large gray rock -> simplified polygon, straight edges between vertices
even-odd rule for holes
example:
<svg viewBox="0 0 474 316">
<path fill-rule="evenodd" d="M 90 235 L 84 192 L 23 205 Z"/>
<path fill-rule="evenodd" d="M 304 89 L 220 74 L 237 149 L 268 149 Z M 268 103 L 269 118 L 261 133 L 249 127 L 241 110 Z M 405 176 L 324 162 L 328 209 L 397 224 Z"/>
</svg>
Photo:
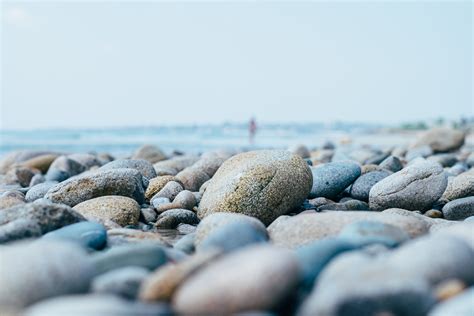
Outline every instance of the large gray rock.
<svg viewBox="0 0 474 316">
<path fill-rule="evenodd" d="M 112 161 L 106 164 L 99 169 L 103 170 L 118 169 L 127 168 L 134 169 L 138 171 L 145 177 L 148 179 L 155 178 L 157 175 L 155 170 L 153 166 L 149 161 L 142 159 L 120 159 Z"/>
<path fill-rule="evenodd" d="M 339 256 L 322 272 L 312 293 L 307 299 L 300 310 L 298 315 L 316 315 L 320 316 L 335 315 L 375 315 L 382 312 L 387 312 L 397 315 L 425 315 L 435 302 L 433 291 L 434 286 L 446 280 L 453 279 L 458 279 L 470 285 L 474 280 L 474 271 L 469 265 L 474 259 L 474 252 L 463 242 L 455 238 L 425 237 L 408 243 L 394 251 L 373 257 L 363 252 L 357 252 Z M 438 255 L 443 252 L 443 256 Z"/>
<path fill-rule="evenodd" d="M 119 195 L 133 198 L 141 205 L 144 201 L 144 190 L 146 186 L 146 182 L 140 172 L 134 169 L 118 169 L 100 170 L 92 172 L 88 172 L 71 178 L 56 185 L 49 190 L 44 197 L 56 203 L 61 203 L 73 206 L 87 200 L 97 197 L 109 195 Z"/>
<path fill-rule="evenodd" d="M 312 168 L 311 169 L 313 177 L 313 182 L 310 195 L 311 198 L 319 197 L 323 197 L 331 199 L 335 199 L 339 194 L 359 177 L 361 173 L 361 168 L 357 163 L 350 161 L 340 161 L 320 165 Z"/>
<path fill-rule="evenodd" d="M 362 220 L 372 220 L 395 226 L 414 237 L 427 233 L 431 223 L 413 216 L 407 216 L 395 214 L 359 211 L 331 211 L 326 213 L 312 213 L 300 214 L 292 217 L 288 216 L 282 216 L 273 222 L 268 228 L 270 238 L 275 245 L 292 248 L 304 245 L 324 238 L 337 236 L 344 227 L 355 222 Z"/>
<path fill-rule="evenodd" d="M 239 154 L 225 161 L 216 173 L 205 191 L 200 203 L 198 214 L 200 218 L 216 212 L 233 212 L 258 217 L 264 224 L 269 224 L 277 217 L 288 212 L 301 204 L 310 192 L 312 181 L 311 172 L 306 162 L 301 158 L 287 151 L 273 150 L 260 150 Z"/>
<path fill-rule="evenodd" d="M 410 210 L 427 210 L 441 197 L 447 185 L 447 178 L 442 167 L 439 164 L 427 161 L 417 161 L 398 172 L 391 175 L 383 179 L 372 187 L 369 194 L 369 203 L 371 208 L 375 210 L 393 208 L 400 208 Z"/>
<path fill-rule="evenodd" d="M 425 132 L 414 142 L 413 146 L 417 147 L 425 145 L 429 145 L 434 152 L 445 152 L 458 149 L 464 144 L 465 134 L 461 131 L 448 128 L 434 128 Z"/>
<path fill-rule="evenodd" d="M 0 247 L 0 310 L 17 310 L 36 302 L 47 298 L 66 294 L 86 292 L 94 273 L 94 269 L 86 253 L 80 246 L 67 242 L 42 241 L 38 242 L 23 243 Z"/>
<path fill-rule="evenodd" d="M 442 210 L 444 218 L 450 220 L 462 220 L 471 216 L 474 216 L 474 196 L 473 196 L 463 198 L 454 200 L 448 203 L 444 206 Z"/>
<path fill-rule="evenodd" d="M 223 257 L 203 268 L 181 285 L 173 298 L 173 306 L 179 313 L 188 314 L 230 314 L 252 310 L 266 310 L 275 308 L 284 304 L 285 300 L 295 290 L 299 280 L 299 268 L 295 255 L 290 251 L 269 246 L 252 246 Z M 230 268 L 233 273 L 228 273 Z"/>
<path fill-rule="evenodd" d="M 0 243 L 20 239 L 40 236 L 48 232 L 62 227 L 71 224 L 85 220 L 83 216 L 76 212 L 66 205 L 50 203 L 42 201 L 37 201 L 33 203 L 22 204 L 0 211 Z"/>
<path fill-rule="evenodd" d="M 453 200 L 470 196 L 474 196 L 474 173 L 463 173 L 455 177 L 450 177 L 448 180 L 448 184 L 446 189 L 442 197 L 450 201 Z"/>
</svg>

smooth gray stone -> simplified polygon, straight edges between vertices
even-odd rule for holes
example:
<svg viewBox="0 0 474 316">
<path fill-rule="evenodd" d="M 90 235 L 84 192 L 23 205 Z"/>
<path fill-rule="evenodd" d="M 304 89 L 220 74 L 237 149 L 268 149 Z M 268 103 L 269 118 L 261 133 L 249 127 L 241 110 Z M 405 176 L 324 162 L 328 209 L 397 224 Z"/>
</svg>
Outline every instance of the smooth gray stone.
<svg viewBox="0 0 474 316">
<path fill-rule="evenodd" d="M 131 266 L 113 270 L 98 276 L 92 281 L 91 288 L 92 292 L 97 293 L 118 295 L 130 299 L 135 299 L 137 295 L 142 281 L 151 273 L 146 269 L 141 267 Z"/>
<path fill-rule="evenodd" d="M 342 161 L 338 162 L 334 162 L 320 165 L 316 167 L 312 167 L 311 169 L 313 176 L 313 184 L 310 195 L 310 198 L 323 197 L 331 199 L 335 198 L 360 176 L 361 172 L 360 166 L 356 163 L 351 161 Z"/>
<path fill-rule="evenodd" d="M 445 219 L 450 220 L 463 220 L 471 216 L 474 216 L 474 196 L 473 196 L 463 198 L 454 200 L 448 203 L 443 207 L 442 211 Z"/>
</svg>

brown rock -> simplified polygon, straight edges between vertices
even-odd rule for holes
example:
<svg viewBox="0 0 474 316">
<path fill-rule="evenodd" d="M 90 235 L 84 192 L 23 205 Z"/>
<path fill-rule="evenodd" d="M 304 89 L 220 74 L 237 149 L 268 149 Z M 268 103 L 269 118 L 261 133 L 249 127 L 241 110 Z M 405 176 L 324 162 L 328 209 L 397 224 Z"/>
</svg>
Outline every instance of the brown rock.
<svg viewBox="0 0 474 316">
<path fill-rule="evenodd" d="M 100 218 L 106 220 L 111 220 L 122 226 L 131 225 L 137 225 L 140 214 L 140 206 L 136 201 L 130 198 L 121 196 L 104 196 L 85 201 L 74 206 L 73 209 L 86 217 Z"/>
</svg>

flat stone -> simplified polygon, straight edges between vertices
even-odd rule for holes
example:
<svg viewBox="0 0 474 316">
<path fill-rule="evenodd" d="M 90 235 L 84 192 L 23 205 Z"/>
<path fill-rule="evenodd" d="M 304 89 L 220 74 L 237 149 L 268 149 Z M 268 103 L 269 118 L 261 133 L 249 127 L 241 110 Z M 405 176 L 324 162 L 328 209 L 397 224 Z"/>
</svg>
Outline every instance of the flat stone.
<svg viewBox="0 0 474 316">
<path fill-rule="evenodd" d="M 444 218 L 451 220 L 462 220 L 471 216 L 474 216 L 474 196 L 457 199 L 450 202 L 445 205 L 442 210 Z"/>
<path fill-rule="evenodd" d="M 0 305 L 2 309 L 18 310 L 38 301 L 51 297 L 74 293 L 82 293 L 87 291 L 91 280 L 94 274 L 94 269 L 85 251 L 80 247 L 72 243 L 55 241 L 39 241 L 41 242 L 17 243 L 0 247 L 0 260 L 1 264 L 0 275 Z"/>
<path fill-rule="evenodd" d="M 225 256 L 200 270 L 180 286 L 173 297 L 173 306 L 178 313 L 191 314 L 230 314 L 252 310 L 271 310 L 284 304 L 286 298 L 291 295 L 296 288 L 299 280 L 299 268 L 295 256 L 289 251 L 268 246 L 256 246 L 248 247 Z M 233 273 L 228 273 L 231 268 Z"/>
<path fill-rule="evenodd" d="M 108 170 L 100 170 L 92 172 L 88 172 L 71 178 L 56 185 L 49 190 L 44 197 L 56 203 L 62 203 L 70 206 L 74 206 L 80 203 L 97 197 L 111 195 L 119 195 L 134 198 L 140 204 L 144 204 L 144 181 L 142 176 L 139 171 L 132 169 L 112 169 Z"/>
<path fill-rule="evenodd" d="M 441 166 L 436 163 L 425 161 L 418 161 L 395 173 L 383 179 L 374 185 L 370 191 L 369 196 L 369 204 L 372 209 L 377 209 L 400 208 L 410 210 L 428 210 L 441 197 L 447 185 L 447 178 Z"/>
<path fill-rule="evenodd" d="M 105 245 L 107 240 L 107 233 L 104 226 L 98 223 L 94 222 L 85 221 L 69 225 L 63 227 L 45 234 L 42 238 L 44 239 L 57 240 L 64 240 L 74 242 L 86 248 L 98 249 L 102 249 Z"/>
<path fill-rule="evenodd" d="M 313 176 L 313 183 L 310 195 L 311 198 L 319 197 L 323 197 L 331 199 L 335 199 L 341 192 L 358 178 L 361 174 L 360 166 L 356 163 L 349 161 L 339 161 L 341 162 L 336 162 L 324 164 L 311 168 Z"/>
<path fill-rule="evenodd" d="M 312 180 L 310 169 L 303 159 L 287 151 L 275 150 L 259 150 L 238 154 L 225 161 L 213 177 L 202 197 L 199 207 L 198 215 L 201 219 L 215 212 L 231 212 L 243 214 L 259 218 L 264 224 L 269 224 L 278 216 L 286 213 L 302 204 L 310 191 Z"/>
</svg>

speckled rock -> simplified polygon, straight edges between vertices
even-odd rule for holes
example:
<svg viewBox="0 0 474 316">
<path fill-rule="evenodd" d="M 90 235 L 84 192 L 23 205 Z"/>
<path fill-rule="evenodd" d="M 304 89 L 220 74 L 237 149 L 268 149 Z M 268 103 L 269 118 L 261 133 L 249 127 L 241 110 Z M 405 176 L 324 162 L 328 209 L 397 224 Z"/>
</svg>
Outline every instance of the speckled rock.
<svg viewBox="0 0 474 316">
<path fill-rule="evenodd" d="M 268 228 L 268 232 L 273 243 L 279 246 L 292 248 L 307 244 L 327 237 L 337 236 L 346 225 L 362 220 L 372 220 L 393 225 L 401 229 L 413 237 L 427 233 L 431 224 L 423 219 L 396 214 L 356 211 L 331 211 L 324 213 L 313 213 L 301 214 L 292 217 L 286 216 L 282 216 L 272 223 Z M 426 218 L 422 214 L 420 218 Z"/>
<path fill-rule="evenodd" d="M 311 189 L 312 177 L 309 167 L 303 159 L 286 151 L 274 150 L 259 150 L 236 155 L 225 161 L 213 177 L 204 194 L 199 205 L 198 216 L 202 218 L 216 212 L 233 212 L 258 217 L 264 224 L 269 224 L 277 217 L 300 205 L 308 195 Z"/>
<path fill-rule="evenodd" d="M 38 236 L 67 225 L 85 220 L 84 217 L 67 206 L 60 204 L 49 203 L 42 201 L 35 201 L 37 202 L 17 205 L 0 211 L 0 242 L 4 242 L 19 239 Z"/>
<path fill-rule="evenodd" d="M 443 198 L 449 200 L 449 201 L 470 196 L 474 196 L 474 173 L 463 173 L 455 177 L 448 178 L 448 182 L 447 187 L 442 197 Z"/>
<path fill-rule="evenodd" d="M 14 190 L 10 190 L 12 191 L 6 191 L 0 194 L 0 210 L 3 209 L 11 207 L 17 205 L 26 203 L 25 197 L 21 192 Z"/>
<path fill-rule="evenodd" d="M 434 306 L 430 311 L 428 315 L 431 316 L 447 316 L 451 315 L 462 316 L 469 316 L 474 315 L 474 303 L 473 305 L 474 297 L 474 286 L 468 289 L 450 299 L 449 299 Z"/>
<path fill-rule="evenodd" d="M 372 244 L 381 244 L 387 247 L 395 247 L 409 240 L 410 236 L 400 228 L 393 225 L 371 220 L 360 221 L 354 222 L 344 227 L 339 234 L 339 238 L 343 239 L 360 247 Z"/>
<path fill-rule="evenodd" d="M 158 176 L 169 175 L 173 176 L 185 168 L 190 166 L 200 159 L 198 156 L 190 155 L 186 155 L 184 156 L 180 156 L 174 157 L 170 159 L 158 162 L 153 165 L 156 172 Z"/>
<path fill-rule="evenodd" d="M 139 220 L 145 223 L 148 223 L 155 222 L 158 216 L 158 215 L 153 208 L 141 208 L 140 217 L 140 219 Z"/>
<path fill-rule="evenodd" d="M 218 249 L 224 252 L 229 252 L 254 244 L 267 242 L 269 238 L 267 232 L 257 228 L 251 223 L 243 221 L 238 221 L 225 224 L 216 228 L 205 238 L 200 243 L 197 248 L 198 251 L 208 251 L 214 249 Z"/>
<path fill-rule="evenodd" d="M 362 175 L 353 183 L 349 192 L 352 197 L 356 199 L 364 201 L 368 201 L 370 189 L 377 183 L 391 174 L 390 172 L 386 171 L 375 171 L 367 173 Z"/>
<path fill-rule="evenodd" d="M 200 270 L 180 286 L 173 298 L 173 305 L 178 313 L 191 314 L 230 314 L 252 310 L 267 310 L 275 308 L 284 303 L 286 298 L 295 290 L 299 280 L 299 268 L 295 256 L 289 251 L 269 246 L 255 246 L 242 249 L 218 260 Z M 228 273 L 230 267 L 233 273 Z"/>
<path fill-rule="evenodd" d="M 221 227 L 229 223 L 239 222 L 243 222 L 248 223 L 265 234 L 268 232 L 262 222 L 256 218 L 248 216 L 242 214 L 232 213 L 219 212 L 210 215 L 201 220 L 196 230 L 195 244 L 198 245 L 212 232 L 219 227 Z"/>
<path fill-rule="evenodd" d="M 144 316 L 171 315 L 172 313 L 168 306 L 161 303 L 149 304 L 133 301 L 108 294 L 89 294 L 87 295 L 63 296 L 43 301 L 36 304 L 25 311 L 24 316 L 62 316 L 66 315 L 83 316 L 88 316 L 137 315 Z"/>
<path fill-rule="evenodd" d="M 66 242 L 41 241 L 40 242 L 13 244 L 0 247 L 0 260 L 1 264 L 0 273 L 0 306 L 2 310 L 11 309 L 19 309 L 41 300 L 51 297 L 73 293 L 80 293 L 88 291 L 89 283 L 94 274 L 94 268 L 84 250 L 80 246 Z"/>
<path fill-rule="evenodd" d="M 92 168 L 90 167 L 100 166 L 102 165 L 101 161 L 94 155 L 86 153 L 74 153 L 67 156 L 68 158 L 73 160 L 81 164 L 87 168 L 88 169 Z"/>
<path fill-rule="evenodd" d="M 173 209 L 183 209 L 192 210 L 197 203 L 196 197 L 192 192 L 187 190 L 182 190 L 184 191 L 179 192 L 172 202 L 165 203 L 159 202 L 155 199 L 154 202 L 154 206 L 159 213 L 162 212 Z"/>
<path fill-rule="evenodd" d="M 178 182 L 176 181 L 170 181 L 165 184 L 163 188 L 151 198 L 150 203 L 153 204 L 154 200 L 158 198 L 166 198 L 170 200 L 171 202 L 178 194 L 178 193 L 184 190 L 183 186 Z"/>
<path fill-rule="evenodd" d="M 434 128 L 425 132 L 417 139 L 413 145 L 415 147 L 424 145 L 428 145 L 432 148 L 434 152 L 446 152 L 458 149 L 464 144 L 465 134 L 461 131 L 448 128 Z"/>
<path fill-rule="evenodd" d="M 148 161 L 153 164 L 167 159 L 166 155 L 165 154 L 159 147 L 152 145 L 144 145 L 142 146 L 136 150 L 132 157 L 132 159 L 143 159 Z"/>
<path fill-rule="evenodd" d="M 379 164 L 379 166 L 385 169 L 393 172 L 397 172 L 403 169 L 403 165 L 398 157 L 394 156 L 389 156 Z"/>
<path fill-rule="evenodd" d="M 65 156 L 60 156 L 55 159 L 49 168 L 45 176 L 47 181 L 56 181 L 60 182 L 70 177 L 74 176 L 83 172 L 86 170 L 86 167 L 78 162 Z"/>
<path fill-rule="evenodd" d="M 301 145 L 296 145 L 292 147 L 289 148 L 289 151 L 301 157 L 302 158 L 308 158 L 312 155 L 311 154 L 308 148 L 304 145 L 300 144 Z"/>
<path fill-rule="evenodd" d="M 101 167 L 100 170 L 104 170 L 119 169 L 125 168 L 134 169 L 140 172 L 145 178 L 150 179 L 155 178 L 157 175 L 155 170 L 152 164 L 146 160 L 142 159 L 119 159 L 108 163 Z"/>
<path fill-rule="evenodd" d="M 110 170 L 100 170 L 92 172 L 88 172 L 71 178 L 56 185 L 49 190 L 45 196 L 48 199 L 57 203 L 61 203 L 73 206 L 87 200 L 102 196 L 111 195 L 119 195 L 133 198 L 141 205 L 144 201 L 144 181 L 142 176 L 139 171 L 132 169 L 112 169 Z"/>
<path fill-rule="evenodd" d="M 179 224 L 184 223 L 189 224 L 193 224 L 197 225 L 199 223 L 199 219 L 195 213 L 191 211 L 184 209 L 172 209 L 166 211 L 159 215 L 155 224 L 157 228 L 171 229 L 176 228 Z"/>
<path fill-rule="evenodd" d="M 313 179 L 313 183 L 310 195 L 311 198 L 320 197 L 325 197 L 331 199 L 335 199 L 340 193 L 360 176 L 361 170 L 359 165 L 350 161 L 341 161 L 320 165 L 312 168 Z"/>
<path fill-rule="evenodd" d="M 447 178 L 441 166 L 436 163 L 425 161 L 418 161 L 395 173 L 383 179 L 373 186 L 369 194 L 369 204 L 372 209 L 402 208 L 409 210 L 427 210 L 441 197 L 447 185 Z"/>
<path fill-rule="evenodd" d="M 175 180 L 174 176 L 160 176 L 150 179 L 149 184 L 146 190 L 145 195 L 146 200 L 150 200 L 153 196 L 163 189 L 163 188 L 168 182 L 173 181 Z"/>
<path fill-rule="evenodd" d="M 139 299 L 143 301 L 170 301 L 177 288 L 190 277 L 198 272 L 198 270 L 202 268 L 211 262 L 219 256 L 219 251 L 214 250 L 196 254 L 176 264 L 169 263 L 156 270 L 150 277 L 145 280 L 140 289 Z"/>
<path fill-rule="evenodd" d="M 462 220 L 466 218 L 474 215 L 474 196 L 473 196 L 463 198 L 454 200 L 448 203 L 444 206 L 442 210 L 444 218 L 451 220 Z"/>
<path fill-rule="evenodd" d="M 207 173 L 200 169 L 199 169 L 193 165 L 193 166 L 185 169 L 178 173 L 175 178 L 181 183 L 186 190 L 195 191 L 199 191 L 200 186 L 204 183 L 210 179 L 210 177 Z"/>
<path fill-rule="evenodd" d="M 141 267 L 131 266 L 117 269 L 105 273 L 94 278 L 91 285 L 91 291 L 94 293 L 111 294 L 121 296 L 130 299 L 135 299 L 138 293 L 141 283 L 149 276 L 150 272 L 146 269 Z"/>
<path fill-rule="evenodd" d="M 369 210 L 369 206 L 367 202 L 352 199 L 350 200 L 339 203 L 331 203 L 320 206 L 316 209 L 319 211 L 331 211 L 335 210 L 344 211 L 358 210 L 363 211 L 367 211 Z"/>
<path fill-rule="evenodd" d="M 120 196 L 111 196 L 104 196 L 91 199 L 78 204 L 72 208 L 87 218 L 100 218 L 106 220 L 111 220 L 123 226 L 130 225 L 137 225 L 140 214 L 140 206 L 136 201 L 128 197 Z"/>
<path fill-rule="evenodd" d="M 474 280 L 474 270 L 469 268 L 469 264 L 474 258 L 474 252 L 463 242 L 455 238 L 424 237 L 412 241 L 392 252 L 374 257 L 360 252 L 351 253 L 337 257 L 320 275 L 316 287 L 303 305 L 298 315 L 374 315 L 380 312 L 385 311 L 397 315 L 425 315 L 435 301 L 431 287 L 443 281 L 450 279 L 458 279 L 469 283 Z M 443 252 L 443 256 L 438 255 Z"/>
<path fill-rule="evenodd" d="M 26 194 L 26 201 L 31 202 L 44 197 L 44 196 L 49 190 L 50 189 L 58 183 L 57 181 L 47 181 L 42 183 L 41 183 L 34 186 L 30 188 Z"/>
<path fill-rule="evenodd" d="M 155 269 L 168 261 L 165 250 L 165 248 L 159 245 L 149 244 L 135 244 L 133 245 L 127 245 L 114 247 L 109 250 L 96 253 L 91 257 L 92 261 L 95 266 L 98 273 L 101 274 L 116 269 L 131 266 L 136 266 L 145 268 L 150 270 Z"/>
</svg>

